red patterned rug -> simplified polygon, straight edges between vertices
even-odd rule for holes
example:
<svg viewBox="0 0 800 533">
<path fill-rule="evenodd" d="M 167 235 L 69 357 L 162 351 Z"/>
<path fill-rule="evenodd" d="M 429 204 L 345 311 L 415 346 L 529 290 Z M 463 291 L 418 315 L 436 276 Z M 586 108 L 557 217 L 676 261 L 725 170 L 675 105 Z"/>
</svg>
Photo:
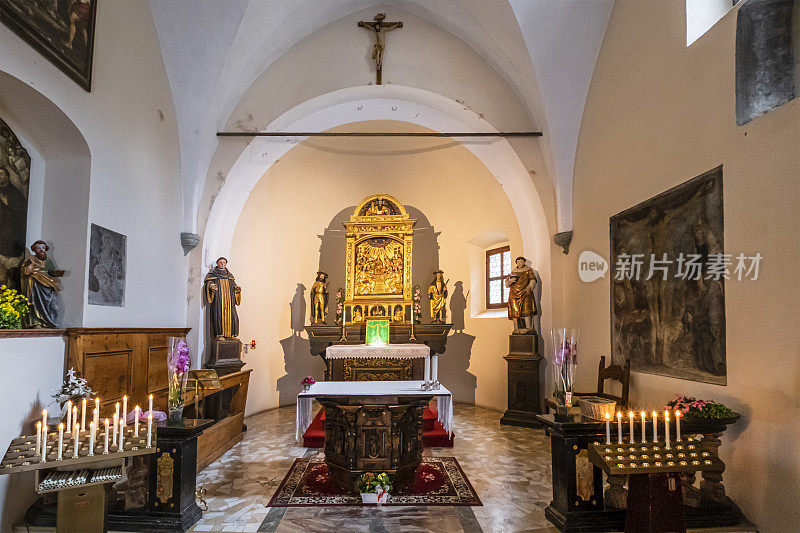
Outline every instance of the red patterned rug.
<svg viewBox="0 0 800 533">
<path fill-rule="evenodd" d="M 414 473 L 414 480 L 405 487 L 396 488 L 391 494 L 387 505 L 413 505 L 482 506 L 481 501 L 455 458 L 451 457 L 426 457 Z M 268 504 L 269 507 L 319 506 L 326 505 L 362 505 L 360 494 L 351 494 L 342 489 L 331 480 L 325 460 L 304 458 L 296 460 Z"/>
</svg>

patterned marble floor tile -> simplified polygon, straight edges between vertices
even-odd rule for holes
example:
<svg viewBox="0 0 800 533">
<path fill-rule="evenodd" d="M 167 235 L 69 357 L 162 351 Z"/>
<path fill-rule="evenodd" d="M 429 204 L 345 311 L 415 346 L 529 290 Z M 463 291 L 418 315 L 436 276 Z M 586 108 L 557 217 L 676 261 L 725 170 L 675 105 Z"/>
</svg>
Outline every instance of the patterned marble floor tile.
<svg viewBox="0 0 800 533">
<path fill-rule="evenodd" d="M 425 456 L 455 456 L 484 504 L 474 508 L 438 507 L 315 507 L 267 508 L 267 503 L 296 458 L 307 456 L 325 457 L 320 451 L 301 447 L 294 441 L 295 407 L 289 406 L 272 410 L 247 418 L 248 430 L 243 440 L 198 475 L 198 484 L 205 488 L 208 510 L 191 531 L 266 531 L 286 533 L 299 532 L 423 532 L 529 531 L 550 526 L 544 516 L 544 510 L 552 497 L 549 441 L 540 430 L 499 425 L 500 412 L 457 403 L 454 414 L 455 448 L 426 448 Z"/>
</svg>

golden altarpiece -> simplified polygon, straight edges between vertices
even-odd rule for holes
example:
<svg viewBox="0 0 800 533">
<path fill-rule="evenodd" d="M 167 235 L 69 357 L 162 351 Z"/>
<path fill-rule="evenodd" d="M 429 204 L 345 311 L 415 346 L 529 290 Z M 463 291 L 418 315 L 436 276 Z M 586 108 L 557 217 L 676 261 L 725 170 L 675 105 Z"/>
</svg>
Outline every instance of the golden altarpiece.
<svg viewBox="0 0 800 533">
<path fill-rule="evenodd" d="M 414 323 L 413 279 L 412 274 L 413 252 L 413 235 L 416 219 L 410 217 L 404 205 L 394 197 L 386 194 L 376 194 L 363 199 L 357 206 L 348 221 L 343 222 L 346 229 L 345 270 L 345 283 L 341 325 L 313 324 L 305 327 L 309 337 L 311 354 L 322 358 L 326 365 L 326 380 L 397 380 L 420 379 L 422 374 L 421 361 L 373 358 L 328 360 L 325 356 L 326 348 L 333 345 L 350 344 L 365 344 L 367 319 L 384 318 L 390 320 L 390 344 L 414 343 L 428 345 L 432 354 L 444 354 L 446 341 L 451 324 Z"/>
<path fill-rule="evenodd" d="M 346 325 L 361 323 L 368 318 L 386 318 L 395 324 L 409 323 L 413 320 L 412 281 L 413 228 L 417 220 L 410 218 L 404 206 L 396 199 L 388 195 L 379 194 L 367 197 L 358 205 L 349 221 L 343 223 L 346 228 L 346 253 L 344 319 Z"/>
</svg>

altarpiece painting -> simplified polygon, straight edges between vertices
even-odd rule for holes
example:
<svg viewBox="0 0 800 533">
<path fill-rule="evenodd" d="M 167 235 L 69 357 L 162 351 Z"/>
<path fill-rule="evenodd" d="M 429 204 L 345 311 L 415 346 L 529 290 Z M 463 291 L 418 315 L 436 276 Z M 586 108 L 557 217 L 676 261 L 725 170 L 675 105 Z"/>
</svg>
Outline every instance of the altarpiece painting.
<svg viewBox="0 0 800 533">
<path fill-rule="evenodd" d="M 723 190 L 722 167 L 718 167 L 610 218 L 610 256 L 613 275 L 611 281 L 611 315 L 613 360 L 619 364 L 630 357 L 632 370 L 642 372 L 717 384 L 726 384 L 724 277 L 709 273 L 708 265 L 723 254 Z M 689 264 L 697 265 L 690 271 Z"/>
<path fill-rule="evenodd" d="M 15 289 L 20 290 L 20 265 L 25 256 L 30 168 L 31 160 L 27 152 L 8 125 L 0 118 L 0 284 Z"/>
</svg>

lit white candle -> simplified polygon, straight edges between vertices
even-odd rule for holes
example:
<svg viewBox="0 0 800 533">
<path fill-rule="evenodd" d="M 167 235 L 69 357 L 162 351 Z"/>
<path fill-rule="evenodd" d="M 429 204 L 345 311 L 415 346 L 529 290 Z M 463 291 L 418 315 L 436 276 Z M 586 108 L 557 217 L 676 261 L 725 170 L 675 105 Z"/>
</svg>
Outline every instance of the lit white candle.
<svg viewBox="0 0 800 533">
<path fill-rule="evenodd" d="M 48 410 L 44 409 L 42 411 L 42 425 L 44 428 L 47 424 L 47 411 Z"/>
<path fill-rule="evenodd" d="M 645 443 L 646 441 L 646 414 L 644 410 L 642 410 L 640 414 L 641 414 L 642 437 L 641 443 Z"/>
<path fill-rule="evenodd" d="M 121 427 L 125 427 L 127 423 L 127 407 L 128 399 L 127 395 L 124 395 L 123 398 L 122 414 L 121 423 Z"/>
<path fill-rule="evenodd" d="M 107 417 L 105 420 L 105 431 L 104 450 L 103 454 L 108 454 L 109 450 L 109 420 Z"/>
<path fill-rule="evenodd" d="M 118 425 L 119 421 L 119 417 L 118 413 L 115 412 L 113 418 L 113 443 L 116 447 L 117 443 Z"/>
<path fill-rule="evenodd" d="M 124 451 L 124 433 L 125 429 L 121 424 L 119 427 L 120 434 L 119 432 L 118 447 L 118 451 Z"/>
<path fill-rule="evenodd" d="M 75 429 L 78 425 L 77 405 L 72 406 L 72 425 L 71 430 L 73 434 L 75 430 Z"/>
<path fill-rule="evenodd" d="M 47 425 L 43 425 L 42 430 L 42 443 L 41 458 L 41 462 L 46 462 L 47 450 L 47 438 L 48 430 Z"/>
<path fill-rule="evenodd" d="M 681 411 L 676 409 L 675 413 L 676 425 L 676 441 L 681 441 L 681 430 L 680 425 Z"/>
<path fill-rule="evenodd" d="M 66 430 L 68 434 L 71 432 L 72 412 L 72 404 L 71 400 L 68 400 L 67 405 L 67 413 Z"/>
<path fill-rule="evenodd" d="M 151 447 L 152 424 L 152 414 L 151 412 L 148 416 L 147 433 L 147 448 Z"/>
<path fill-rule="evenodd" d="M 134 432 L 136 437 L 140 436 L 139 435 L 139 420 L 140 408 L 137 404 L 134 409 L 135 418 L 134 421 Z"/>
<path fill-rule="evenodd" d="M 64 428 L 64 424 L 60 423 L 58 427 L 59 429 L 59 437 L 58 446 L 57 459 L 62 461 L 63 457 L 63 444 Z"/>
<path fill-rule="evenodd" d="M 80 429 L 79 425 L 77 422 L 73 425 L 74 439 L 73 458 L 77 458 L 79 454 L 79 447 Z"/>
<path fill-rule="evenodd" d="M 618 436 L 618 444 L 622 444 L 622 415 L 621 411 L 618 411 L 617 414 Z"/>
<path fill-rule="evenodd" d="M 653 418 L 653 441 L 654 443 L 658 441 L 657 424 L 658 419 L 657 418 L 657 412 L 653 410 L 652 414 Z"/>
<path fill-rule="evenodd" d="M 664 416 L 665 424 L 665 436 L 666 448 L 669 449 L 670 447 L 670 430 L 669 421 L 670 423 L 669 411 L 665 410 Z"/>
<path fill-rule="evenodd" d="M 41 446 L 42 426 L 42 422 L 38 421 L 36 425 L 36 438 L 37 438 L 36 442 L 35 455 L 39 455 L 41 452 Z"/>
<path fill-rule="evenodd" d="M 629 437 L 630 443 L 634 443 L 635 442 L 634 433 L 634 428 L 635 416 L 633 411 L 629 411 L 629 423 L 630 433 Z"/>
<path fill-rule="evenodd" d="M 87 398 L 86 400 L 85 396 L 82 400 L 81 421 L 81 428 L 85 428 L 86 426 L 85 421 L 86 423 Z"/>
<path fill-rule="evenodd" d="M 149 412 L 152 413 L 153 409 L 153 394 L 150 394 L 149 397 Z"/>
<path fill-rule="evenodd" d="M 89 448 L 88 455 L 93 457 L 94 453 L 95 431 L 94 421 L 92 421 L 91 423 L 90 421 L 89 440 Z"/>
<path fill-rule="evenodd" d="M 100 405 L 100 401 L 99 397 L 95 397 L 95 407 L 94 416 L 93 420 L 95 424 L 95 428 L 96 430 L 99 426 L 99 421 Z"/>
<path fill-rule="evenodd" d="M 611 444 L 610 427 L 610 420 L 611 416 L 607 411 L 605 415 L 606 427 L 606 444 Z"/>
</svg>

